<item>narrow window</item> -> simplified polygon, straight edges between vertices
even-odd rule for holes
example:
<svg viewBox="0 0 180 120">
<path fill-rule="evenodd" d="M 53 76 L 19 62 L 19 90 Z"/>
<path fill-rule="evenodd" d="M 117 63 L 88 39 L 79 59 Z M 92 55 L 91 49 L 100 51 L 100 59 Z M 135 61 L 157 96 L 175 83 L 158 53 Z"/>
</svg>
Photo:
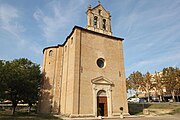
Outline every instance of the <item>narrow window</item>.
<svg viewBox="0 0 180 120">
<path fill-rule="evenodd" d="M 65 53 L 67 50 L 67 44 L 65 47 Z"/>
<path fill-rule="evenodd" d="M 73 36 L 71 39 L 71 44 L 73 44 Z"/>
<path fill-rule="evenodd" d="M 49 52 L 49 56 L 52 56 L 53 55 L 53 51 L 51 49 Z"/>
<path fill-rule="evenodd" d="M 99 9 L 98 13 L 99 11 L 99 15 L 101 15 L 101 10 Z"/>
<path fill-rule="evenodd" d="M 97 28 L 97 19 L 98 19 L 96 15 L 94 18 L 94 28 Z"/>
<path fill-rule="evenodd" d="M 106 30 L 106 21 L 107 20 L 103 19 L 103 30 Z"/>
</svg>

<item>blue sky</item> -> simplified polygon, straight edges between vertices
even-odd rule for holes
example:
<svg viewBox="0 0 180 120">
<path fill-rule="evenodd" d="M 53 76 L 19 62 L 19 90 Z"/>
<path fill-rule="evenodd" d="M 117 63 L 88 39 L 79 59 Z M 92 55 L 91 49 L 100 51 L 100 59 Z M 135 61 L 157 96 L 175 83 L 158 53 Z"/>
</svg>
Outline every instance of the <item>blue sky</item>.
<svg viewBox="0 0 180 120">
<path fill-rule="evenodd" d="M 112 18 L 112 26 L 113 36 L 121 37 L 125 39 L 123 43 L 124 51 L 126 75 L 127 76 L 134 71 L 140 70 L 143 74 L 148 71 L 152 73 L 162 70 L 165 67 L 171 66 L 176 67 L 180 67 L 180 0 L 110 0 L 101 0 L 101 3 L 106 10 L 110 11 Z M 93 7 L 98 4 L 97 0 L 0 0 L 0 59 L 11 60 L 24 57 L 29 59 L 38 64 L 42 64 L 43 59 L 43 55 L 42 51 L 44 47 L 61 44 L 65 41 L 66 36 L 68 36 L 75 24 L 85 28 L 87 19 L 85 13 L 89 3 Z"/>
</svg>

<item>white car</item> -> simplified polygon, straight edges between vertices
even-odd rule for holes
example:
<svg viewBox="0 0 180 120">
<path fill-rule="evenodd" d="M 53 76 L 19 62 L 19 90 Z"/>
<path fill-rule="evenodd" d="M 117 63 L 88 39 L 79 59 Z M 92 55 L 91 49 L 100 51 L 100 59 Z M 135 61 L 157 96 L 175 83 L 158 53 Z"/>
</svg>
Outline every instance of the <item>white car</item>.
<svg viewBox="0 0 180 120">
<path fill-rule="evenodd" d="M 136 103 L 139 103 L 140 99 L 138 98 L 130 98 L 129 97 L 128 102 Z"/>
</svg>

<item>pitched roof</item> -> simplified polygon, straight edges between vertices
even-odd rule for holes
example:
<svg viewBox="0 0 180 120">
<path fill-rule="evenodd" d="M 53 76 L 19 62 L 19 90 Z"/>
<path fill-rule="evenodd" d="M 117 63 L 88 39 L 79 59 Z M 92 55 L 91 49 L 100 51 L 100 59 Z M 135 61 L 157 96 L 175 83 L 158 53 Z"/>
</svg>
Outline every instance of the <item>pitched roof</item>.
<svg viewBox="0 0 180 120">
<path fill-rule="evenodd" d="M 63 47 L 66 43 L 73 33 L 74 33 L 75 29 L 79 29 L 84 31 L 98 35 L 100 35 L 104 37 L 111 38 L 115 40 L 119 40 L 122 41 L 125 39 L 117 37 L 108 35 L 101 33 L 89 30 L 78 26 L 74 26 L 71 33 L 70 33 L 68 37 L 67 35 L 65 42 L 63 44 L 59 44 L 56 46 L 50 46 L 43 49 L 43 54 L 45 50 L 49 48 L 54 48 Z"/>
</svg>

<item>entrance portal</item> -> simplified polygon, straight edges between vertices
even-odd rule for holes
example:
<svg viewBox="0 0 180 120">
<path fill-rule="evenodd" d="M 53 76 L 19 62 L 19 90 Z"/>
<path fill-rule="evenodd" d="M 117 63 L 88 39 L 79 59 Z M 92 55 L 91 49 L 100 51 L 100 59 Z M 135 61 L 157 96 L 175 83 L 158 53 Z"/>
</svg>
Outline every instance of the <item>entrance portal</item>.
<svg viewBox="0 0 180 120">
<path fill-rule="evenodd" d="M 97 116 L 108 116 L 107 103 L 107 99 L 106 92 L 104 90 L 100 90 L 97 95 Z"/>
</svg>

